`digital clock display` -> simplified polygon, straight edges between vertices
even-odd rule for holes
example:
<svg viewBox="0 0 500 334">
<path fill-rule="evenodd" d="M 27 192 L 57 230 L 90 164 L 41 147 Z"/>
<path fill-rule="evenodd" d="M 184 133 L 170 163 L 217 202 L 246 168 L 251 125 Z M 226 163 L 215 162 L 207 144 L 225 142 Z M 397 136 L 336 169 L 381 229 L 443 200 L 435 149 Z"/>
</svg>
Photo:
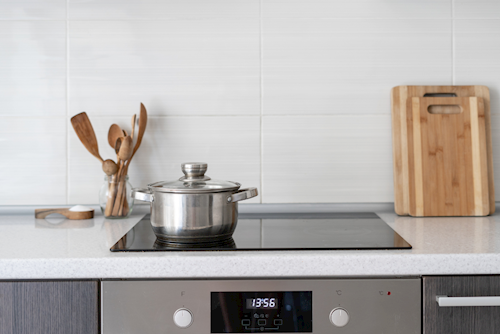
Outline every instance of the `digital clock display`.
<svg viewBox="0 0 500 334">
<path fill-rule="evenodd" d="M 220 291 L 218 292 L 211 292 L 211 333 L 312 333 L 313 324 L 312 319 L 312 291 Z"/>
<path fill-rule="evenodd" d="M 246 299 L 246 308 L 249 309 L 278 309 L 278 299 L 273 297 L 264 297 L 260 298 L 256 297 L 258 298 L 250 298 Z"/>
</svg>

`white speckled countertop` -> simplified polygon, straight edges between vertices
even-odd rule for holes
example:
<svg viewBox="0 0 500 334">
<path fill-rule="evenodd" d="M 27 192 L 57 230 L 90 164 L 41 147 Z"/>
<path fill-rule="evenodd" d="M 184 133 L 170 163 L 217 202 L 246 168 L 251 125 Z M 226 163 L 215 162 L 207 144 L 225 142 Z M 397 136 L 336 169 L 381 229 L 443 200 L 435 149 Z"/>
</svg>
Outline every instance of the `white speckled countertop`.
<svg viewBox="0 0 500 334">
<path fill-rule="evenodd" d="M 23 279 L 126 278 L 263 277 L 406 276 L 448 274 L 500 274 L 500 215 L 477 218 L 422 218 L 400 217 L 394 214 L 391 204 L 347 205 L 317 205 L 293 206 L 296 211 L 302 208 L 324 211 L 374 211 L 414 247 L 410 250 L 322 251 L 165 252 L 129 253 L 112 253 L 108 249 L 142 218 L 143 214 L 137 214 L 126 220 L 105 220 L 100 214 L 91 220 L 71 221 L 60 218 L 36 219 L 24 209 L 24 215 L 13 208 L 0 208 L 0 279 Z M 252 205 L 250 210 L 275 210 L 273 206 Z M 240 206 L 240 210 L 244 211 L 246 207 Z M 277 206 L 281 211 L 285 206 Z"/>
</svg>

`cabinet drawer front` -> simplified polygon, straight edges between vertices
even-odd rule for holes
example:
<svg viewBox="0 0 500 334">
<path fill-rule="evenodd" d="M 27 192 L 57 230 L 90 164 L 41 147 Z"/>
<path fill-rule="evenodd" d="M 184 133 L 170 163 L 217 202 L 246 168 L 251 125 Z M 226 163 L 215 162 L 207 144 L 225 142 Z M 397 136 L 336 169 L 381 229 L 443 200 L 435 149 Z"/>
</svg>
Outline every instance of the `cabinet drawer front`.
<svg viewBox="0 0 500 334">
<path fill-rule="evenodd" d="M 473 334 L 497 333 L 500 329 L 500 306 L 439 306 L 436 298 L 437 296 L 460 297 L 487 297 L 500 296 L 500 276 L 423 276 L 423 324 L 424 334 L 433 334 L 462 333 Z M 474 304 L 483 305 L 489 302 L 488 298 L 481 299 L 457 299 L 451 304 Z M 442 305 L 450 304 L 442 302 Z"/>
<path fill-rule="evenodd" d="M 10 282 L 0 281 L 0 334 L 97 334 L 99 330 L 98 317 L 99 313 L 98 303 L 99 287 L 97 281 L 36 281 Z"/>
</svg>

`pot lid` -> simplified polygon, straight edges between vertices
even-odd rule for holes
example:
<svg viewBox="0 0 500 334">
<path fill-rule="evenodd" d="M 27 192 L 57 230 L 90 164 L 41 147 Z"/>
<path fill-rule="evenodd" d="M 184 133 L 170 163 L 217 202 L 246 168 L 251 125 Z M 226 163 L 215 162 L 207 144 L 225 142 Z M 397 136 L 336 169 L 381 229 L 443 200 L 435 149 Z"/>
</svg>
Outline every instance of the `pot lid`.
<svg viewBox="0 0 500 334">
<path fill-rule="evenodd" d="M 207 163 L 199 162 L 188 162 L 181 165 L 182 172 L 186 175 L 177 180 L 171 181 L 162 181 L 150 184 L 147 186 L 153 191 L 165 192 L 172 193 L 205 193 L 229 191 L 237 190 L 241 186 L 238 182 L 213 180 L 208 176 L 204 175 L 208 167 Z"/>
</svg>

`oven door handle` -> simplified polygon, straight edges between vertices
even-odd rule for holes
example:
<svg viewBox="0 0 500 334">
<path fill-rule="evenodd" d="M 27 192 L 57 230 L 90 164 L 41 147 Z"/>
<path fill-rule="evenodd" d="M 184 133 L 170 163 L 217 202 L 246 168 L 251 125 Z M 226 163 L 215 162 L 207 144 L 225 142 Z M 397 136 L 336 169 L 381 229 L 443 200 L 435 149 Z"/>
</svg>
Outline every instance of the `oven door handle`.
<svg viewBox="0 0 500 334">
<path fill-rule="evenodd" d="M 441 307 L 452 307 L 485 306 L 500 306 L 500 296 L 490 296 L 468 297 L 451 297 L 440 295 L 436 296 L 437 303 Z"/>
</svg>

